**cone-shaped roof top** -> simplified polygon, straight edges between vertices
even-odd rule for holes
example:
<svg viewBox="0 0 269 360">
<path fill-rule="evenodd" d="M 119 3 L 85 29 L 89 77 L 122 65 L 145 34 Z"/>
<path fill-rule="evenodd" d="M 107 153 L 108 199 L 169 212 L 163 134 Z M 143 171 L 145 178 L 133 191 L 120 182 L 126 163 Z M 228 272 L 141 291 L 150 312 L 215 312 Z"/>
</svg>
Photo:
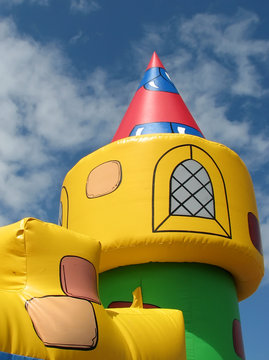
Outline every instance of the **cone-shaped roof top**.
<svg viewBox="0 0 269 360">
<path fill-rule="evenodd" d="M 159 67 L 165 69 L 156 52 L 154 50 L 154 52 L 149 63 L 147 68 L 146 71 L 151 68 L 154 67 Z"/>
<path fill-rule="evenodd" d="M 154 52 L 141 82 L 132 100 L 112 141 L 118 140 L 130 136 L 146 134 L 161 133 L 184 133 L 204 137 L 202 133 L 178 92 L 160 60 L 156 52 Z"/>
</svg>

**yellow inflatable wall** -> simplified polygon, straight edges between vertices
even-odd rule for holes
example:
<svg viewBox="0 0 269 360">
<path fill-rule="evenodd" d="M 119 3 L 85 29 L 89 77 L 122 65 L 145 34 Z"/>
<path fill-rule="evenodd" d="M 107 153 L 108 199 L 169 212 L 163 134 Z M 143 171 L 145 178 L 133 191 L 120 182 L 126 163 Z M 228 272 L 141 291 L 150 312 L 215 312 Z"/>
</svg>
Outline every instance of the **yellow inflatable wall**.
<svg viewBox="0 0 269 360">
<path fill-rule="evenodd" d="M 154 261 L 161 262 L 196 262 L 216 265 L 230 272 L 235 278 L 239 299 L 244 299 L 253 293 L 259 284 L 263 275 L 263 259 L 259 245 L 250 235 L 251 226 L 255 226 L 258 217 L 253 187 L 248 171 L 238 155 L 223 145 L 190 135 L 158 134 L 136 136 L 116 141 L 83 158 L 67 175 L 64 181 L 61 198 L 63 226 L 92 236 L 100 240 L 102 244 L 100 272 L 120 266 Z M 187 162 L 193 167 L 200 166 L 204 180 L 212 190 L 211 209 L 206 217 L 192 217 L 184 213 L 180 216 L 174 215 L 170 208 L 173 175 L 176 167 Z M 254 218 L 253 225 L 250 219 Z"/>
<path fill-rule="evenodd" d="M 16 360 L 25 359 L 63 360 L 86 359 L 123 359 L 185 359 L 184 321 L 180 310 L 143 309 L 137 299 L 132 308 L 105 310 L 100 302 L 98 294 L 98 272 L 100 249 L 100 243 L 86 236 L 66 230 L 56 225 L 46 223 L 33 219 L 26 219 L 0 229 L 0 274 L 0 309 L 1 347 L 0 358 Z"/>
</svg>

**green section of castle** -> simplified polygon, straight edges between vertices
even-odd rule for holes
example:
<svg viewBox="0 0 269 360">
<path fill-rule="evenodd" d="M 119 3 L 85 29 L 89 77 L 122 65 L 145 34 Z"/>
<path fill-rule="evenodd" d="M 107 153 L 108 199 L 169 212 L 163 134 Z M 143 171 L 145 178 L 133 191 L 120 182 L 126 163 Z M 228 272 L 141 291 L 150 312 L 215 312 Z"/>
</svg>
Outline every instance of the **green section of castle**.
<svg viewBox="0 0 269 360">
<path fill-rule="evenodd" d="M 239 319 L 238 302 L 233 278 L 229 273 L 217 267 L 205 264 L 187 263 L 148 263 L 144 264 L 120 267 L 100 274 L 100 296 L 105 308 L 113 301 L 132 301 L 132 293 L 138 286 L 142 288 L 143 304 L 151 304 L 163 308 L 179 309 L 183 312 L 185 324 L 187 357 L 188 360 L 236 360 L 240 359 L 234 351 L 232 330 L 234 319 Z"/>
</svg>

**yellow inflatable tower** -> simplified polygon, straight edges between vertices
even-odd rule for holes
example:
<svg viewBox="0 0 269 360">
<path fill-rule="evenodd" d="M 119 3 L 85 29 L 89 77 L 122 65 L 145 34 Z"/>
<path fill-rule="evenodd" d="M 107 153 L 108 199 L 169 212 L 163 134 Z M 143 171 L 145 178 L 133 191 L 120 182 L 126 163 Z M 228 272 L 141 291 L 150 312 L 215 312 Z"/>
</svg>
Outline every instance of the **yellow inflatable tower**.
<svg viewBox="0 0 269 360">
<path fill-rule="evenodd" d="M 244 358 L 237 302 L 251 295 L 257 288 L 263 276 L 263 261 L 256 204 L 251 178 L 244 164 L 237 154 L 223 145 L 206 140 L 178 93 L 157 55 L 154 53 L 146 72 L 112 142 L 82 159 L 67 175 L 63 184 L 61 199 L 62 212 L 61 221 L 63 226 L 99 239 L 102 245 L 100 266 L 101 276 L 101 293 L 106 306 L 110 304 L 128 304 L 133 289 L 141 283 L 144 301 L 155 305 L 183 310 L 187 335 L 187 359 L 233 359 Z M 193 310 L 186 306 L 187 302 L 193 302 Z M 166 279 L 161 282 L 163 272 L 168 272 Z M 145 284 L 145 277 L 150 285 L 150 292 Z M 183 299 L 175 299 L 181 291 Z M 191 320 L 194 316 L 199 316 L 199 321 Z M 154 292 L 159 294 L 155 297 L 151 296 Z"/>
</svg>

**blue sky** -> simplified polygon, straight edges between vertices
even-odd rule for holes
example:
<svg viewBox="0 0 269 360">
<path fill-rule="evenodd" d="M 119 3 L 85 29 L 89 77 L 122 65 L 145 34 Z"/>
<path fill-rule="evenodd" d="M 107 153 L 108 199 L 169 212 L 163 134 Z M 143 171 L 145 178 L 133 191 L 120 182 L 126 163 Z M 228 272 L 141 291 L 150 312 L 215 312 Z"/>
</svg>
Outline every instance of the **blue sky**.
<svg viewBox="0 0 269 360">
<path fill-rule="evenodd" d="M 66 172 L 83 156 L 110 142 L 139 83 L 152 54 L 155 49 L 189 109 L 207 138 L 225 144 L 237 152 L 248 166 L 255 188 L 263 237 L 266 271 L 269 267 L 269 156 L 269 115 L 269 25 L 268 20 L 269 2 L 263 1 L 214 0 L 210 1 L 146 0 L 127 1 L 89 0 L 0 0 L 0 173 L 0 224 L 4 225 L 27 216 L 33 216 L 46 221 L 57 222 L 60 188 Z M 253 296 L 240 304 L 245 347 L 247 359 L 268 360 L 269 348 L 268 340 L 269 318 L 267 305 L 269 297 L 269 277 L 267 272 L 260 288 Z"/>
</svg>

